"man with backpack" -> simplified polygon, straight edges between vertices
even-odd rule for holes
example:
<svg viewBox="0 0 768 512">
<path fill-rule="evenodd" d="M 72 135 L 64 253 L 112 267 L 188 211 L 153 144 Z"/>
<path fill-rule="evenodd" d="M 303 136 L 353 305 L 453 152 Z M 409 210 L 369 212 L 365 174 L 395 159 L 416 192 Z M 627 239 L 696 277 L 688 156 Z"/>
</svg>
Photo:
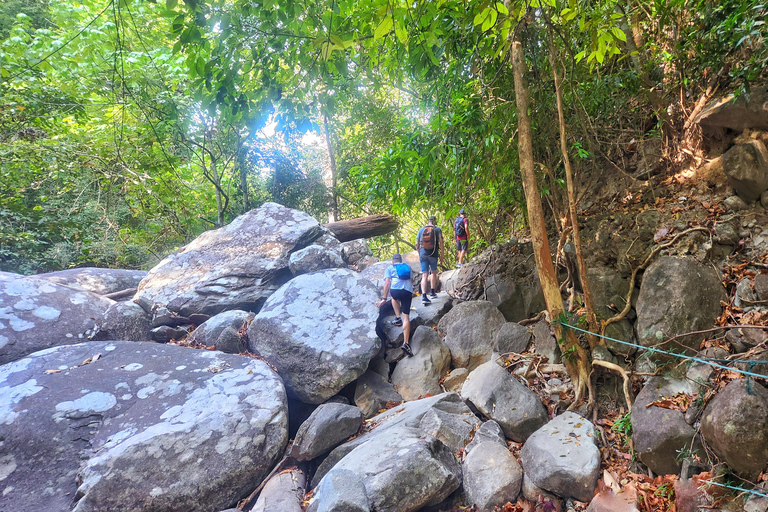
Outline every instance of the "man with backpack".
<svg viewBox="0 0 768 512">
<path fill-rule="evenodd" d="M 410 322 L 409 315 L 411 306 L 413 291 L 410 266 L 402 262 L 402 257 L 399 253 L 395 253 L 392 258 L 392 263 L 385 271 L 385 277 L 383 295 L 383 299 L 376 304 L 379 308 L 386 303 L 387 296 L 391 294 L 392 298 L 392 305 L 396 316 L 392 323 L 394 326 L 403 326 L 403 333 L 404 341 L 401 347 L 404 352 L 409 356 L 414 356 L 409 343 L 410 335 Z M 387 341 L 382 338 L 382 342 Z"/>
<path fill-rule="evenodd" d="M 456 245 L 458 253 L 458 260 L 457 269 L 462 267 L 464 257 L 468 247 L 468 239 L 469 235 L 468 228 L 468 220 L 466 217 L 466 213 L 463 207 L 459 212 L 459 216 L 454 223 L 454 232 L 456 241 Z"/>
<path fill-rule="evenodd" d="M 436 216 L 430 216 L 427 225 L 420 229 L 417 236 L 417 245 L 419 252 L 422 276 L 421 288 L 422 294 L 422 302 L 425 306 L 431 303 L 430 297 L 435 298 L 438 285 L 438 260 L 443 265 L 443 235 L 441 229 L 435 225 L 436 221 Z M 431 288 L 428 288 L 429 276 L 431 276 Z"/>
</svg>

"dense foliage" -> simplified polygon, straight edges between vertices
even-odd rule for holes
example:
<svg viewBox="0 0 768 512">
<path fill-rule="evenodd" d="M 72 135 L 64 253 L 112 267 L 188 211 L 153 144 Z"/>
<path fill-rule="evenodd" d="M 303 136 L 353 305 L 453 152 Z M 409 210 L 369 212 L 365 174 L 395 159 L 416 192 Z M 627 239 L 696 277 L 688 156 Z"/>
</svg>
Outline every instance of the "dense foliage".
<svg viewBox="0 0 768 512">
<path fill-rule="evenodd" d="M 530 71 L 534 149 L 541 191 L 555 219 L 564 216 L 563 173 L 549 53 L 552 47 L 562 78 L 571 155 L 580 183 L 599 186 L 601 168 L 620 167 L 632 140 L 662 139 L 670 162 L 681 166 L 690 155 L 676 150 L 680 144 L 696 144 L 696 134 L 684 123 L 703 94 L 733 90 L 749 95 L 751 85 L 768 79 L 767 4 L 761 0 L 581 1 L 514 2 L 439 0 L 408 3 L 379 0 L 190 0 L 155 3 L 141 0 L 11 1 L 0 4 L 0 270 L 30 273 L 82 265 L 145 267 L 200 233 L 270 199 L 303 209 L 326 222 L 335 197 L 342 218 L 391 211 L 402 219 L 401 233 L 378 241 L 382 250 L 411 239 L 428 214 L 436 213 L 446 228 L 462 205 L 471 213 L 475 249 L 503 239 L 524 224 L 516 139 L 517 117 L 508 49 L 513 37 L 523 42 Z M 327 148 L 332 148 L 336 165 L 331 168 Z M 338 187 L 330 189 L 334 172 Z"/>
</svg>

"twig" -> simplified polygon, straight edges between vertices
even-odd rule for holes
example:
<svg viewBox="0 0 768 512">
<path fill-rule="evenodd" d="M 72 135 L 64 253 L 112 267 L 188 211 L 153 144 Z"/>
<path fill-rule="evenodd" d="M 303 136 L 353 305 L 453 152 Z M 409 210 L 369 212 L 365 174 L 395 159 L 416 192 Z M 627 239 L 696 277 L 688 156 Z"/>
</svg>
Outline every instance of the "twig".
<svg viewBox="0 0 768 512">
<path fill-rule="evenodd" d="M 592 363 L 593 366 L 597 365 L 616 372 L 622 376 L 623 380 L 623 389 L 627 406 L 630 411 L 632 407 L 632 403 L 629 390 L 630 378 L 629 374 L 619 365 L 606 361 L 593 358 Z"/>
<path fill-rule="evenodd" d="M 258 487 L 246 498 L 238 503 L 236 509 L 240 510 L 244 510 L 247 505 L 256 497 L 266 484 L 270 478 L 276 474 L 279 471 L 283 464 L 288 458 L 288 450 L 291 445 L 289 445 L 284 456 L 275 466 L 270 473 L 266 476 Z"/>
</svg>

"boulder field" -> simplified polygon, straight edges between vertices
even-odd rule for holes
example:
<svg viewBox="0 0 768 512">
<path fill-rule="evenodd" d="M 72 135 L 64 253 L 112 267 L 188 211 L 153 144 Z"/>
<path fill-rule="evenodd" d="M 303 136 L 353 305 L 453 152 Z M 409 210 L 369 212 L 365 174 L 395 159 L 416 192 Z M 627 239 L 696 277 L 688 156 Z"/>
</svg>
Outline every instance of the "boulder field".
<svg viewBox="0 0 768 512">
<path fill-rule="evenodd" d="M 414 301 L 411 329 L 412 358 L 398 349 L 403 329 L 391 325 L 392 307 L 376 309 L 386 263 L 375 263 L 364 240 L 341 243 L 307 214 L 269 203 L 238 218 L 229 226 L 208 232 L 164 260 L 147 273 L 67 273 L 43 278 L 0 273 L 0 511 L 218 512 L 239 509 L 263 511 L 439 511 L 461 505 L 487 511 L 522 498 L 558 506 L 593 500 L 601 470 L 601 435 L 589 420 L 565 409 L 569 381 L 558 363 L 559 348 L 546 321 L 517 323 L 539 307 L 538 283 L 524 267 L 495 272 L 484 301 L 460 296 L 479 275 L 474 262 L 444 276 L 443 289 L 430 306 Z M 678 392 L 694 396 L 713 374 L 692 366 L 687 379 L 654 376 L 637 397 L 631 413 L 632 433 L 640 461 L 657 473 L 679 473 L 681 452 L 694 453 L 705 445 L 735 472 L 751 479 L 768 464 L 768 393 L 759 382 L 736 379 L 705 405 L 699 416 L 658 405 Z M 658 339 L 713 327 L 724 294 L 716 273 L 692 258 L 664 256 L 651 266 L 637 291 L 628 317 L 612 331 L 616 338 L 652 347 Z M 595 283 L 605 283 L 600 296 L 615 303 L 629 292 L 629 283 L 612 270 L 596 266 L 588 274 Z M 548 367 L 548 386 L 536 389 L 525 368 L 506 368 L 524 353 Z M 606 357 L 627 357 L 634 351 L 617 342 L 607 345 Z M 749 347 L 762 343 L 753 334 L 734 330 L 729 336 Z M 133 301 L 117 302 L 103 296 L 137 286 Z M 681 339 L 685 351 L 696 351 L 700 336 Z M 762 283 L 748 287 L 761 294 Z"/>
</svg>

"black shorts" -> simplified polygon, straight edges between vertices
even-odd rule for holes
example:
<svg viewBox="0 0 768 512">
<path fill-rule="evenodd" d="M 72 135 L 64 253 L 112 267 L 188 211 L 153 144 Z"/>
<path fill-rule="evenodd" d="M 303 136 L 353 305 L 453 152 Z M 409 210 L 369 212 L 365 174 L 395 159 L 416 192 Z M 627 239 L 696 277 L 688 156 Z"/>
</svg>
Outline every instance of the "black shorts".
<svg viewBox="0 0 768 512">
<path fill-rule="evenodd" d="M 393 299 L 393 300 L 397 300 L 400 304 L 401 312 L 403 314 L 409 314 L 411 309 L 412 297 L 413 295 L 411 291 L 400 289 L 391 289 L 390 293 Z"/>
<path fill-rule="evenodd" d="M 468 246 L 468 241 L 467 239 L 461 240 L 457 239 L 456 242 L 457 251 L 466 251 Z"/>
</svg>

